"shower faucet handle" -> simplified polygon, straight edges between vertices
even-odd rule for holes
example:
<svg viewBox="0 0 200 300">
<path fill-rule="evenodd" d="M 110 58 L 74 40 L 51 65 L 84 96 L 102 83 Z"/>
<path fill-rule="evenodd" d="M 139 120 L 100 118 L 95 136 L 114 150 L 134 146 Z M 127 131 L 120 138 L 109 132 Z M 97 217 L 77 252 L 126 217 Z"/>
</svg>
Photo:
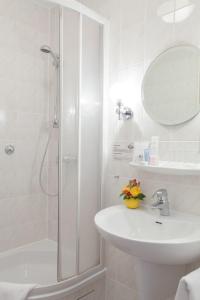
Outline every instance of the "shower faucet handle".
<svg viewBox="0 0 200 300">
<path fill-rule="evenodd" d="M 14 145 L 10 144 L 8 145 L 6 145 L 5 148 L 5 153 L 8 155 L 10 155 L 14 153 L 15 152 L 15 148 Z"/>
</svg>

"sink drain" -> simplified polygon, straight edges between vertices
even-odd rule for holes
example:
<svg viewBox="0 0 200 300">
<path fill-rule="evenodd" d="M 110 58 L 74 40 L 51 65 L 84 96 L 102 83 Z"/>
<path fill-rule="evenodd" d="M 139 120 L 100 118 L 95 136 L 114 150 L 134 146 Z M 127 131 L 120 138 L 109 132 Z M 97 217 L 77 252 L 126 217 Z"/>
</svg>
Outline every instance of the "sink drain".
<svg viewBox="0 0 200 300">
<path fill-rule="evenodd" d="M 156 224 L 158 224 L 162 225 L 163 223 L 159 221 L 155 221 Z"/>
</svg>

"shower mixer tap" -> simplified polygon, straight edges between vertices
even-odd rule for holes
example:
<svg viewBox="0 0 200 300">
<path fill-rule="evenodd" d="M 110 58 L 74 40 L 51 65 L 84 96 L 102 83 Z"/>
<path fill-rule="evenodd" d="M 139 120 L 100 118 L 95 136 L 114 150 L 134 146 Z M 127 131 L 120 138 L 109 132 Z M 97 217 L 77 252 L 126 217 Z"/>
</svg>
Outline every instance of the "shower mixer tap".
<svg viewBox="0 0 200 300">
<path fill-rule="evenodd" d="M 15 148 L 14 145 L 9 144 L 11 145 L 6 145 L 5 149 L 5 153 L 8 155 L 10 155 L 14 153 L 15 152 Z"/>
</svg>

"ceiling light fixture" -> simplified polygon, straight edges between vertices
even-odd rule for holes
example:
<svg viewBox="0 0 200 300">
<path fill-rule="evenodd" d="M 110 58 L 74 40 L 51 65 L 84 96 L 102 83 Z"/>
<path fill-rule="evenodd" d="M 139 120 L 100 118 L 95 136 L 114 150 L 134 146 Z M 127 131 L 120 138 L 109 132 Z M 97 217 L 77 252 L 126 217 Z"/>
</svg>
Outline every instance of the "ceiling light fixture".
<svg viewBox="0 0 200 300">
<path fill-rule="evenodd" d="M 173 0 L 169 0 L 160 5 L 157 11 L 157 15 L 166 23 L 179 23 L 189 18 L 193 11 L 195 7 L 195 4 L 190 1 L 192 0 L 176 0 L 175 5 Z"/>
</svg>

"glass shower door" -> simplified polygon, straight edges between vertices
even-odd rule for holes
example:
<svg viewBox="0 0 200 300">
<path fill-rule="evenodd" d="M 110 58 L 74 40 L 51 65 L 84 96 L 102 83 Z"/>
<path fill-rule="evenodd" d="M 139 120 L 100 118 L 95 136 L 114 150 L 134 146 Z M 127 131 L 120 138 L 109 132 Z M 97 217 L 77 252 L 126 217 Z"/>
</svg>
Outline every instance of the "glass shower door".
<svg viewBox="0 0 200 300">
<path fill-rule="evenodd" d="M 61 25 L 61 38 L 62 42 L 61 47 L 61 59 L 62 63 L 61 74 L 61 125 L 59 153 L 60 158 L 59 185 L 59 240 L 58 238 L 59 248 L 58 279 L 60 280 L 74 276 L 77 272 L 77 245 L 78 241 L 77 236 L 78 200 L 78 109 L 79 87 L 79 19 L 79 14 L 73 10 L 62 8 Z"/>
<path fill-rule="evenodd" d="M 100 241 L 94 223 L 94 217 L 96 213 L 100 208 L 101 200 L 101 189 L 102 135 L 102 63 L 102 30 L 101 25 L 85 16 L 82 16 L 82 51 L 81 55 L 82 59 L 81 72 L 80 109 L 79 120 L 80 123 L 79 130 L 79 212 L 79 272 L 81 273 L 99 264 L 100 264 Z"/>
<path fill-rule="evenodd" d="M 62 43 L 61 47 L 62 57 L 62 70 L 61 125 L 60 148 L 60 177 L 59 214 L 59 281 L 85 272 L 99 265 L 100 263 L 100 241 L 94 223 L 94 217 L 96 213 L 100 208 L 101 202 L 101 188 L 102 120 L 102 26 L 97 22 L 70 9 L 63 8 L 62 17 L 62 33 L 61 37 Z"/>
</svg>

